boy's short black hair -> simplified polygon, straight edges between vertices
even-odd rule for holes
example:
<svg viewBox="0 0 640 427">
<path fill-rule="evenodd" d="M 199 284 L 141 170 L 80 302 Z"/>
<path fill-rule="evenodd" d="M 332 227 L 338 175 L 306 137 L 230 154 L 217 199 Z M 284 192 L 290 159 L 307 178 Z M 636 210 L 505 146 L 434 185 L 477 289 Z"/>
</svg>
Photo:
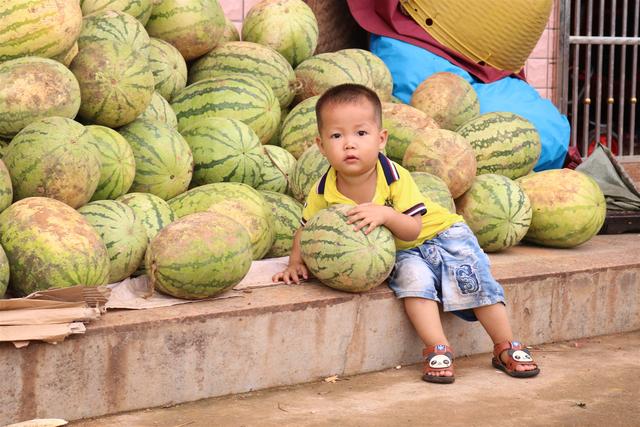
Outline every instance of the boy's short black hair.
<svg viewBox="0 0 640 427">
<path fill-rule="evenodd" d="M 359 84 L 346 83 L 332 87 L 323 93 L 318 100 L 315 108 L 318 130 L 321 131 L 322 124 L 321 119 L 321 113 L 324 107 L 328 104 L 340 104 L 351 103 L 363 100 L 371 104 L 374 109 L 375 120 L 379 127 L 382 127 L 382 109 L 381 102 L 378 96 L 374 91 L 367 87 Z"/>
</svg>

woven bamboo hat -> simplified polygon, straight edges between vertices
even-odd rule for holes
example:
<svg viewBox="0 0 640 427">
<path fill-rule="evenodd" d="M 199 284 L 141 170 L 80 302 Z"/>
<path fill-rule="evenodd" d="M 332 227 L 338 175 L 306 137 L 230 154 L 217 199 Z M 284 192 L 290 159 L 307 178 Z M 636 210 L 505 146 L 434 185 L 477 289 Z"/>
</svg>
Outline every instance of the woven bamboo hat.
<svg viewBox="0 0 640 427">
<path fill-rule="evenodd" d="M 553 0 L 453 0 L 449 1 L 427 0 L 400 0 L 402 7 L 418 24 L 441 44 L 462 54 L 479 63 L 485 63 L 499 69 L 515 72 L 520 71 L 529 55 L 540 38 L 550 14 Z"/>
</svg>

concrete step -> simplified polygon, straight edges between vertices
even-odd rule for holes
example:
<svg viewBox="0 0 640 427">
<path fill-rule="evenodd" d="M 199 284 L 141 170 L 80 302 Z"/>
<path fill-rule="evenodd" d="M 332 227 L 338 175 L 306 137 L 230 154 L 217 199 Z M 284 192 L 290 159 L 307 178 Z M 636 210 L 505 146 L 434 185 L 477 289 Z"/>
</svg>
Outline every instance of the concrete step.
<svg viewBox="0 0 640 427">
<path fill-rule="evenodd" d="M 204 398 L 307 382 L 333 375 L 351 375 L 415 363 L 420 359 L 421 345 L 405 316 L 401 305 L 385 285 L 363 294 L 343 294 L 313 282 L 302 285 L 277 285 L 256 289 L 240 298 L 233 298 L 139 311 L 113 311 L 88 326 L 85 336 L 74 336 L 57 345 L 34 343 L 18 351 L 8 344 L 0 345 L 0 377 L 6 379 L 0 385 L 0 424 L 42 417 L 61 417 L 69 420 L 191 401 Z M 495 276 L 504 286 L 513 327 L 520 339 L 531 345 L 635 330 L 640 328 L 640 235 L 628 235 L 598 236 L 582 246 L 569 250 L 521 246 L 490 256 Z M 491 343 L 478 324 L 468 324 L 449 314 L 444 314 L 443 321 L 450 340 L 459 356 L 490 351 Z"/>
<path fill-rule="evenodd" d="M 616 426 L 637 427 L 640 419 L 640 344 L 640 331 L 533 347 L 534 354 L 541 367 L 541 374 L 535 378 L 522 380 L 510 378 L 491 367 L 489 353 L 459 358 L 456 362 L 456 383 L 449 385 L 428 384 L 420 380 L 422 364 L 406 366 L 350 377 L 340 377 L 334 382 L 324 381 L 203 400 L 167 408 L 159 408 L 70 423 L 74 427 L 132 426 L 141 427 L 175 426 L 206 427 L 214 425 L 218 427 L 258 426 L 263 427 L 294 426 L 298 427 L 327 426 L 355 427 L 422 426 L 436 424 L 451 426 L 501 426 L 501 419 L 508 418 L 508 425 L 523 426 Z"/>
</svg>

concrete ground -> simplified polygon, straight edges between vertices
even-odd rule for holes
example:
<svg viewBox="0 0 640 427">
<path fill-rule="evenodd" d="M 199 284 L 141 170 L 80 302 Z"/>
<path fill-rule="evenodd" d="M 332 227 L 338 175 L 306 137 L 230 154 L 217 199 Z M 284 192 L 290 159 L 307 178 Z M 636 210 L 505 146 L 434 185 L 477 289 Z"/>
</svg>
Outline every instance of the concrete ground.
<svg viewBox="0 0 640 427">
<path fill-rule="evenodd" d="M 534 354 L 543 371 L 538 377 L 531 379 L 514 379 L 492 368 L 488 353 L 456 360 L 457 380 L 453 385 L 428 384 L 420 380 L 421 366 L 415 365 L 368 374 L 288 387 L 208 399 L 167 408 L 157 408 L 72 423 L 76 427 L 122 426 L 156 427 L 243 426 L 386 426 L 462 425 L 467 426 L 513 425 L 532 426 L 640 426 L 640 330 L 629 333 L 605 336 L 534 347 Z"/>
</svg>

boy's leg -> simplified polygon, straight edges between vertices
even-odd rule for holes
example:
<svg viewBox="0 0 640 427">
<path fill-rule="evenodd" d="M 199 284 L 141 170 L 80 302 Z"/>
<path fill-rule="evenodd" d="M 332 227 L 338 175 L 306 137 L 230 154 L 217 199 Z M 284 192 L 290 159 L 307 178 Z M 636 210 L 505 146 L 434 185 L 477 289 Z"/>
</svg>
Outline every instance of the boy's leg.
<svg viewBox="0 0 640 427">
<path fill-rule="evenodd" d="M 422 298 L 407 297 L 403 299 L 406 312 L 416 331 L 426 347 L 427 346 L 442 344 L 450 346 L 443 330 L 438 309 L 438 302 Z M 452 376 L 453 372 L 449 370 L 444 370 L 439 372 L 434 372 L 433 375 L 438 376 Z"/>
<path fill-rule="evenodd" d="M 500 302 L 495 304 L 474 308 L 474 313 L 492 340 L 494 344 L 500 343 L 513 340 L 512 330 L 509 322 L 505 306 Z M 518 365 L 515 369 L 519 371 L 535 370 L 536 365 Z M 506 364 L 508 357 L 506 351 L 503 351 L 500 355 L 501 360 Z"/>
</svg>

